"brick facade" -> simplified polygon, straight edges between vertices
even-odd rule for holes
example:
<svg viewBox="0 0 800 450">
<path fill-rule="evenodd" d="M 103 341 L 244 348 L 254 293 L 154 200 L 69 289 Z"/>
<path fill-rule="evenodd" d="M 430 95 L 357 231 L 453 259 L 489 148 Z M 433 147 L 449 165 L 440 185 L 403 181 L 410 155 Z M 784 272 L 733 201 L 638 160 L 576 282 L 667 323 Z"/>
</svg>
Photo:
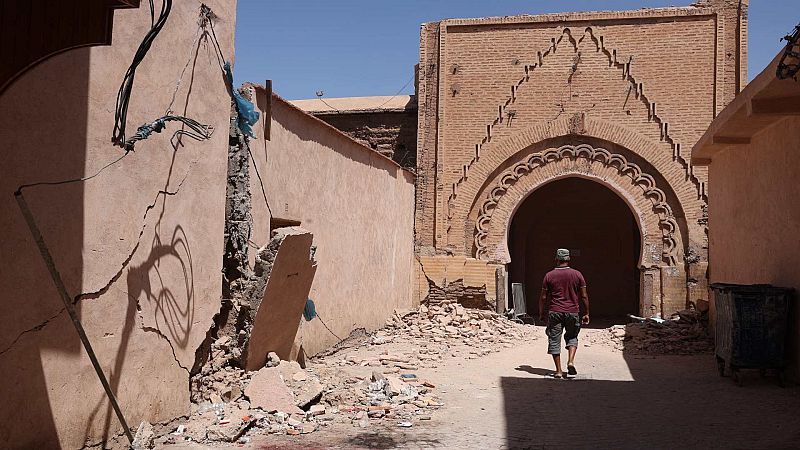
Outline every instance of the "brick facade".
<svg viewBox="0 0 800 450">
<path fill-rule="evenodd" d="M 344 132 L 360 143 L 371 148 L 392 159 L 403 167 L 414 169 L 416 165 L 417 112 L 415 107 L 403 112 L 387 111 L 372 112 L 365 114 L 354 113 L 346 114 L 317 114 L 317 117 L 334 127 Z"/>
<path fill-rule="evenodd" d="M 392 159 L 404 168 L 414 170 L 417 163 L 417 103 L 415 95 L 397 95 L 393 96 L 332 98 L 324 98 L 290 101 L 298 108 L 313 115 L 341 131 L 360 143 Z"/>
<path fill-rule="evenodd" d="M 535 189 L 555 178 L 573 176 L 589 177 L 611 189 L 626 200 L 639 217 L 642 247 L 639 255 L 641 312 L 669 313 L 706 296 L 707 240 L 706 228 L 707 170 L 690 164 L 689 151 L 718 112 L 735 96 L 746 78 L 746 2 L 714 0 L 687 7 L 614 12 L 578 13 L 472 19 L 450 19 L 421 26 L 418 98 L 416 250 L 421 259 L 420 278 L 424 277 L 424 262 L 432 258 L 484 260 L 487 280 L 511 263 L 507 247 L 509 222 L 520 202 Z M 451 271 L 441 287 L 463 278 Z"/>
</svg>

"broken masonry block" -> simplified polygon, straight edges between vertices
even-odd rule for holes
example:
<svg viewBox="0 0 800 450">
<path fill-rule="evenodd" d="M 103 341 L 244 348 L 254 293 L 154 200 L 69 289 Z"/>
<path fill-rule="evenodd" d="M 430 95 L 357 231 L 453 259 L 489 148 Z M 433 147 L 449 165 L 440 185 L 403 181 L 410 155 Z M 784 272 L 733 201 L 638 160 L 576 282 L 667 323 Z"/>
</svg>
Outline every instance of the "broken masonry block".
<svg viewBox="0 0 800 450">
<path fill-rule="evenodd" d="M 246 370 L 258 370 L 266 365 L 268 353 L 274 352 L 282 359 L 289 359 L 316 270 L 316 262 L 312 256 L 312 233 L 300 227 L 287 227 L 274 230 L 272 238 L 268 247 L 277 249 L 267 280 L 262 299 L 258 305 L 245 349 L 244 365 Z"/>
</svg>

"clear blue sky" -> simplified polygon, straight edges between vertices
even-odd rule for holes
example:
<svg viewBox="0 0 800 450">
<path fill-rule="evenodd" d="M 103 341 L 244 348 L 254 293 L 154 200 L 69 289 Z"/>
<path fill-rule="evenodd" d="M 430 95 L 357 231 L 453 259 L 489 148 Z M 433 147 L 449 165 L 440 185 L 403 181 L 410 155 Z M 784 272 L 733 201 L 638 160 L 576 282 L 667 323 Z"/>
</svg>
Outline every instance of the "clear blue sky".
<svg viewBox="0 0 800 450">
<path fill-rule="evenodd" d="M 443 19 L 575 11 L 613 10 L 688 5 L 691 1 L 671 0 L 559 0 L 293 0 L 239 0 L 237 13 L 235 77 L 237 85 L 245 81 L 260 82 L 272 78 L 275 92 L 288 99 L 314 98 L 317 90 L 323 90 L 326 98 L 352 96 L 393 95 L 412 78 L 414 65 L 418 62 L 419 28 L 421 23 Z M 749 12 L 749 78 L 757 75 L 783 46 L 779 39 L 790 31 L 800 20 L 800 0 L 751 0 Z M 413 93 L 413 81 L 404 88 L 402 93 Z"/>
</svg>

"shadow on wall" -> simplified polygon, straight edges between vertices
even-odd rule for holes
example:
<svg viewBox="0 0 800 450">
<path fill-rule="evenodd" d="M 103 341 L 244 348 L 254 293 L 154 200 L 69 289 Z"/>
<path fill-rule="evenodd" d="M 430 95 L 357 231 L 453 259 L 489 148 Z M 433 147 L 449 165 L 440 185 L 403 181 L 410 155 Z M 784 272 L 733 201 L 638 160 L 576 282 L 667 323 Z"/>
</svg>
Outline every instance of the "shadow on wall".
<svg viewBox="0 0 800 450">
<path fill-rule="evenodd" d="M 49 448 L 59 441 L 50 396 L 58 395 L 58 388 L 47 384 L 42 363 L 45 354 L 57 353 L 72 361 L 83 351 L 76 333 L 68 318 L 61 299 L 15 200 L 13 193 L 22 184 L 78 178 L 85 174 L 88 87 L 90 59 L 90 49 L 77 49 L 70 52 L 69 60 L 59 59 L 55 70 L 46 72 L 59 75 L 55 80 L 35 70 L 15 81 L 0 97 L 0 116 L 4 125 L 0 135 L 0 144 L 7 162 L 0 178 L 0 205 L 4 211 L 0 220 L 4 234 L 0 247 L 0 254 L 13 257 L 13 264 L 7 261 L 0 273 L 3 297 L 0 307 L 0 371 L 4 378 L 0 392 L 5 404 L 0 415 L 0 448 Z M 25 197 L 71 296 L 82 291 L 84 224 L 84 190 L 82 182 L 59 186 L 35 186 L 24 190 Z M 30 134 L 31 124 L 36 124 L 43 132 Z M 35 424 L 35 432 L 31 432 L 25 424 Z"/>
<path fill-rule="evenodd" d="M 134 327 L 157 334 L 168 341 L 173 348 L 173 356 L 177 359 L 175 347 L 182 350 L 187 347 L 194 322 L 195 299 L 194 294 L 194 271 L 189 240 L 182 225 L 176 225 L 170 233 L 162 234 L 161 225 L 168 208 L 169 201 L 178 192 L 169 190 L 173 177 L 177 154 L 182 146 L 181 136 L 172 141 L 172 158 L 163 187 L 157 194 L 154 201 L 145 213 L 145 218 L 156 210 L 159 214 L 154 224 L 154 233 L 147 258 L 140 264 L 126 267 L 124 263 L 122 271 L 126 272 L 126 290 L 128 301 L 124 324 L 112 369 L 106 372 L 112 391 L 118 394 L 121 383 L 121 377 Z M 107 442 L 111 436 L 112 421 L 117 421 L 110 402 L 103 396 L 92 410 L 86 422 L 85 436 L 90 436 L 92 427 L 101 409 L 105 408 L 102 436 L 102 442 Z M 177 290 L 165 283 L 162 272 L 183 273 L 183 283 Z M 194 73 L 193 64 L 183 115 L 188 109 Z M 143 317 L 142 310 L 153 311 L 152 317 Z M 128 426 L 137 427 L 137 423 L 129 423 Z M 188 374 L 190 368 L 181 366 Z M 138 254 L 138 246 L 131 255 Z"/>
<path fill-rule="evenodd" d="M 0 97 L 0 117 L 5 125 L 0 134 L 0 144 L 10 162 L 0 178 L 2 214 L 0 222 L 8 237 L 0 242 L 0 254 L 13 255 L 16 263 L 7 265 L 0 273 L 4 294 L 0 307 L 0 371 L 6 380 L 0 388 L 0 396 L 7 402 L 0 415 L 0 448 L 50 448 L 75 437 L 70 427 L 84 425 L 86 437 L 91 436 L 104 408 L 102 440 L 108 441 L 117 420 L 93 370 L 87 368 L 86 355 L 42 258 L 14 198 L 13 192 L 22 184 L 76 179 L 87 175 L 121 154 L 110 155 L 109 161 L 86 162 L 89 90 L 91 49 L 71 49 L 68 58 L 55 58 L 17 79 Z M 172 161 L 161 191 L 153 194 L 153 200 L 146 212 L 147 227 L 156 227 L 146 260 L 137 266 L 127 266 L 131 259 L 124 261 L 114 280 L 125 276 L 128 300 L 115 354 L 104 358 L 98 354 L 112 389 L 118 396 L 130 341 L 136 329 L 156 333 L 168 340 L 175 349 L 187 347 L 194 320 L 195 299 L 192 255 L 188 238 L 180 224 L 165 233 L 161 229 L 161 221 L 175 192 L 167 191 L 174 177 L 173 166 L 182 143 L 174 138 Z M 91 180 L 51 186 L 43 185 L 26 188 L 23 193 L 71 297 L 80 318 L 82 302 L 101 296 L 114 281 L 96 293 L 83 294 L 84 254 L 93 255 L 84 249 L 85 184 L 95 182 Z M 61 370 L 75 373 L 74 379 L 89 396 L 100 395 L 89 416 L 66 417 L 74 412 L 64 407 L 63 390 L 46 379 L 43 361 L 47 362 L 48 371 Z M 161 277 L 161 272 L 183 273 L 183 285 L 175 288 Z M 192 64 L 183 110 L 184 116 L 189 108 L 194 72 Z M 130 256 L 142 254 L 146 243 L 141 242 Z M 34 127 L 42 128 L 42 133 L 25 133 Z M 34 429 L 18 424 L 35 424 Z M 122 403 L 123 414 L 130 410 Z M 143 318 L 143 310 L 153 314 Z"/>
<path fill-rule="evenodd" d="M 126 275 L 128 303 L 119 345 L 114 360 L 113 367 L 107 374 L 112 390 L 118 393 L 121 382 L 121 377 L 134 327 L 138 327 L 147 332 L 153 332 L 170 341 L 172 345 L 182 349 L 186 349 L 193 323 L 194 311 L 194 283 L 191 253 L 188 240 L 182 227 L 177 225 L 173 230 L 169 241 L 163 243 L 159 230 L 155 234 L 148 257 L 144 263 L 129 268 Z M 110 437 L 111 422 L 117 420 L 109 402 L 104 396 L 95 406 L 86 422 L 86 436 L 90 436 L 90 431 L 101 409 L 105 406 L 103 433 L 103 442 L 107 442 Z M 165 285 L 160 273 L 162 267 L 178 265 L 183 270 L 183 289 L 176 292 L 169 286 Z M 152 319 L 154 326 L 148 325 L 147 318 L 141 317 L 142 305 L 145 301 L 149 310 L 155 311 Z M 162 216 L 166 206 L 166 196 L 162 208 Z M 188 372 L 190 368 L 182 367 Z"/>
<path fill-rule="evenodd" d="M 524 364 L 516 368 L 520 376 L 501 377 L 500 382 L 503 397 L 508 449 L 562 448 L 669 449 L 678 448 L 793 448 L 800 437 L 800 424 L 792 415 L 800 398 L 800 387 L 780 388 L 773 377 L 759 378 L 758 371 L 749 372 L 746 387 L 738 387 L 728 378 L 720 378 L 712 353 L 689 356 L 654 356 L 634 354 L 627 349 L 622 352 L 628 369 L 620 373 L 601 367 L 588 367 L 574 378 L 566 380 L 552 379 L 552 367 L 532 367 Z M 604 373 L 608 379 L 596 379 L 594 374 Z"/>
</svg>

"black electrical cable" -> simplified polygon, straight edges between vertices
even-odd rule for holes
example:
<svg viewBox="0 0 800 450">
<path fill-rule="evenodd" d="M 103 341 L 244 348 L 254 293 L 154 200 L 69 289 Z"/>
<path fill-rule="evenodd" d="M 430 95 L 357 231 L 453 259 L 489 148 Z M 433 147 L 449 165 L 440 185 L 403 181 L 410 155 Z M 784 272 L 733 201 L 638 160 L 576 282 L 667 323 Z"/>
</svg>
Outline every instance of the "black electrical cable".
<svg viewBox="0 0 800 450">
<path fill-rule="evenodd" d="M 172 4 L 172 0 L 163 0 L 161 10 L 157 19 L 152 25 L 140 44 L 136 52 L 132 62 L 127 71 L 119 89 L 116 102 L 114 129 L 112 135 L 112 143 L 122 148 L 126 148 L 126 138 L 125 134 L 128 108 L 135 77 L 136 70 L 146 55 L 155 39 L 165 24 L 171 10 Z M 151 17 L 154 17 L 154 6 L 151 0 Z"/>
<path fill-rule="evenodd" d="M 327 330 L 329 332 L 341 342 L 344 340 L 331 330 L 328 326 L 319 315 L 317 312 L 316 317 L 322 324 Z"/>
<path fill-rule="evenodd" d="M 195 120 L 182 116 L 166 115 L 150 123 L 140 126 L 132 137 L 126 140 L 123 147 L 127 152 L 132 151 L 136 142 L 146 139 L 153 133 L 159 133 L 166 127 L 166 123 L 170 121 L 178 121 L 189 127 L 193 131 L 178 130 L 174 135 L 185 135 L 199 141 L 209 139 L 213 131 L 211 126 L 201 124 Z"/>
</svg>

